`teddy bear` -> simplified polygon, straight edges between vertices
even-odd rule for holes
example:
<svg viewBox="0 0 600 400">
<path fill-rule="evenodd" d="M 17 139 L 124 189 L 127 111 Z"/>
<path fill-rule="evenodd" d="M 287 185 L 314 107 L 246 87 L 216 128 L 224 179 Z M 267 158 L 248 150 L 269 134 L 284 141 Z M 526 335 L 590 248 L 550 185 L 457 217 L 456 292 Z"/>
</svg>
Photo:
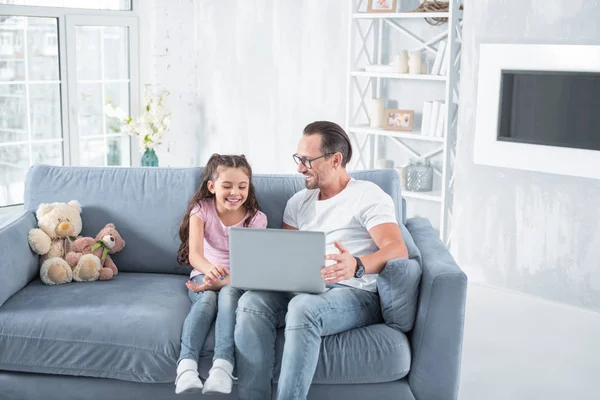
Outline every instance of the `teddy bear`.
<svg viewBox="0 0 600 400">
<path fill-rule="evenodd" d="M 82 229 L 81 206 L 77 200 L 67 202 L 43 203 L 39 205 L 36 211 L 36 216 L 38 223 L 38 228 L 31 229 L 28 233 L 28 239 L 31 249 L 41 256 L 40 278 L 45 285 L 56 285 L 71 282 L 73 278 L 73 272 L 65 258 L 69 250 L 70 241 L 79 235 Z"/>
<path fill-rule="evenodd" d="M 118 270 L 110 255 L 121 251 L 125 246 L 125 242 L 113 224 L 109 223 L 97 234 L 95 238 L 89 237 L 80 237 L 71 243 L 70 250 L 66 257 L 67 262 L 73 270 L 74 280 L 82 281 L 109 280 L 118 274 Z"/>
</svg>

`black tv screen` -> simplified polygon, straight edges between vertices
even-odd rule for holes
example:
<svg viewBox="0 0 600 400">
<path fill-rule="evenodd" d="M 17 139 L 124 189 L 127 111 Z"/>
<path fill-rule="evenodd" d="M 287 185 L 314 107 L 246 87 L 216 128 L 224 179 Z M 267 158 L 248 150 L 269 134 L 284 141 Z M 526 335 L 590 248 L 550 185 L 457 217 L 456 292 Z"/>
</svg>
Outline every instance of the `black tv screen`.
<svg viewBox="0 0 600 400">
<path fill-rule="evenodd" d="M 503 71 L 501 79 L 501 91 L 499 115 L 498 140 L 534 144 L 596 150 L 600 150 L 600 73 L 574 72 L 520 71 Z"/>
</svg>

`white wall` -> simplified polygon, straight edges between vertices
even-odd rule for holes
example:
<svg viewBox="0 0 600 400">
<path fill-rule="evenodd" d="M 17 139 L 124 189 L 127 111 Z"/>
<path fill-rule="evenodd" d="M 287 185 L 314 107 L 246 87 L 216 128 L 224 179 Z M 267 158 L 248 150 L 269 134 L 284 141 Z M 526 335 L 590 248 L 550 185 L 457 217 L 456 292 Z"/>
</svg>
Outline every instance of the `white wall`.
<svg viewBox="0 0 600 400">
<path fill-rule="evenodd" d="M 196 82 L 197 76 L 197 60 L 195 48 L 195 20 L 195 3 L 205 3 L 191 0 L 145 0 L 140 8 L 140 74 L 141 84 L 158 84 L 171 93 L 168 104 L 172 113 L 172 120 L 170 130 L 163 140 L 163 144 L 157 147 L 160 166 L 182 167 L 198 165 L 197 159 L 200 140 L 200 115 L 198 107 Z"/>
<path fill-rule="evenodd" d="M 203 165 L 213 152 L 230 153 L 245 153 L 257 173 L 277 173 L 294 172 L 296 167 L 292 159 L 303 128 L 313 120 L 328 119 L 343 125 L 345 116 L 348 15 L 349 10 L 346 0 L 286 2 L 263 0 L 212 1 L 152 0 L 142 11 L 142 65 L 142 80 L 163 84 L 172 94 L 173 122 L 170 135 L 157 151 L 162 165 L 169 166 Z"/>
<path fill-rule="evenodd" d="M 460 400 L 598 399 L 597 378 L 600 371 L 600 263 L 600 181 L 476 165 L 472 161 L 477 95 L 479 43 L 600 44 L 600 0 L 503 0 L 466 0 L 457 151 L 453 244 L 452 250 L 458 262 L 469 275 L 470 282 L 467 303 Z"/>
<path fill-rule="evenodd" d="M 457 152 L 453 246 L 452 250 L 460 264 L 469 271 L 472 278 L 492 285 L 520 291 L 556 301 L 600 311 L 600 206 L 600 180 L 595 180 L 476 165 L 472 162 L 477 94 L 479 43 L 600 44 L 600 1 L 596 0 L 508 0 L 502 1 L 480 0 L 466 2 L 465 14 Z"/>
</svg>

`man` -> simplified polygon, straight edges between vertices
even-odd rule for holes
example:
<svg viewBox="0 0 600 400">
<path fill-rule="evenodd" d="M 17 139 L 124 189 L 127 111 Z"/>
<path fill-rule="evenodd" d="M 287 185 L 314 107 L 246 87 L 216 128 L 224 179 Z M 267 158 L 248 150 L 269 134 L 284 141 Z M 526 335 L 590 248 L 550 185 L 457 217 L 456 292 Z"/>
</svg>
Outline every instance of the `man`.
<svg viewBox="0 0 600 400">
<path fill-rule="evenodd" d="M 235 337 L 240 399 L 262 400 L 271 398 L 271 382 L 275 360 L 275 345 L 276 329 L 285 325 L 285 342 L 280 376 L 278 381 L 277 400 L 306 399 L 317 365 L 321 341 L 323 337 L 381 321 L 380 305 L 376 287 L 376 276 L 389 260 L 409 256 L 398 225 L 393 200 L 375 184 L 367 181 L 358 181 L 349 177 L 345 167 L 352 157 L 351 143 L 347 135 L 339 125 L 325 121 L 318 121 L 307 125 L 294 158 L 298 164 L 298 171 L 305 176 L 307 188 L 295 194 L 288 202 L 283 217 L 285 229 L 325 231 L 327 247 L 326 266 L 321 271 L 330 291 L 318 295 L 275 292 L 248 292 L 241 297 L 238 307 Z"/>
</svg>

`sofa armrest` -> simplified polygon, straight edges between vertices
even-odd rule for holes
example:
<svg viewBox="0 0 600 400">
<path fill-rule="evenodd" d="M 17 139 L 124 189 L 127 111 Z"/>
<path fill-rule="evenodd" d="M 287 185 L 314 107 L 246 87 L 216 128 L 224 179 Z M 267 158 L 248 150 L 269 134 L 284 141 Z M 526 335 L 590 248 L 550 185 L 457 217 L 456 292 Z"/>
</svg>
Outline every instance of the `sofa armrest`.
<svg viewBox="0 0 600 400">
<path fill-rule="evenodd" d="M 467 285 L 467 277 L 457 264 L 428 220 L 423 218 L 412 218 L 407 221 L 407 227 L 421 253 L 423 270 L 420 287 L 419 303 L 416 320 L 411 339 L 413 362 L 409 376 L 409 384 L 417 400 L 449 400 L 456 399 L 458 395 Z"/>
<path fill-rule="evenodd" d="M 0 224 L 0 253 L 2 256 L 0 260 L 0 307 L 8 299 L 30 282 L 39 271 L 39 256 L 31 250 L 28 241 L 28 233 L 30 229 L 38 227 L 34 214 L 30 211 L 19 211 L 4 220 Z"/>
</svg>

